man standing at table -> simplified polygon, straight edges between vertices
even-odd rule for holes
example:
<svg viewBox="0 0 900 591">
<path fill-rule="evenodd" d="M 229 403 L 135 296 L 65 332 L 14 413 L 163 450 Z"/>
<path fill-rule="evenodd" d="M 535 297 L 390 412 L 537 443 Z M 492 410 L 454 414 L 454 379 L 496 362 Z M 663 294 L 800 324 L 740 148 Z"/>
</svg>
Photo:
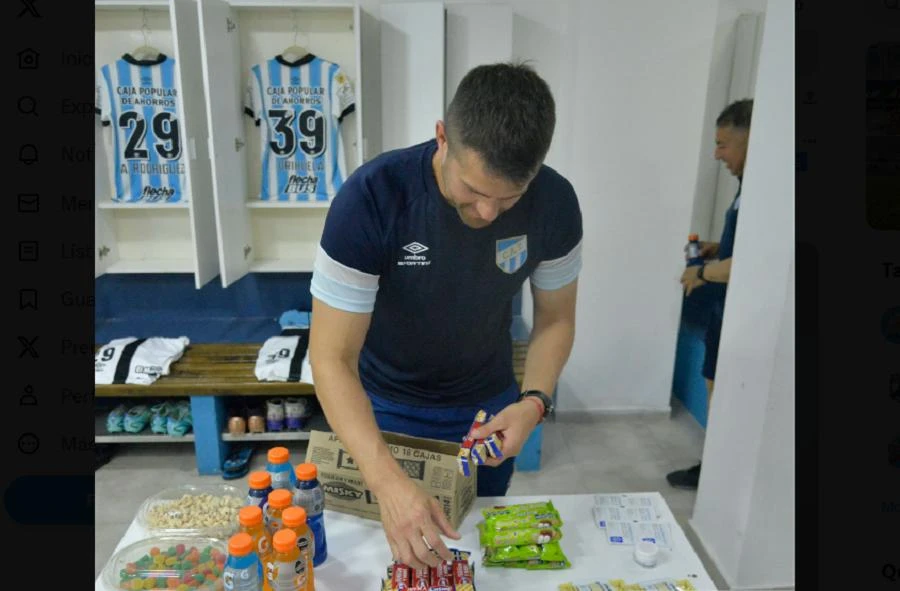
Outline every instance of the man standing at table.
<svg viewBox="0 0 900 591">
<path fill-rule="evenodd" d="M 739 179 L 739 187 L 731 206 L 726 213 L 724 226 L 720 242 L 702 242 L 700 255 L 709 261 L 700 266 L 687 267 L 682 276 L 681 280 L 686 296 L 690 296 L 693 290 L 708 285 L 705 289 L 713 290 L 711 307 L 705 342 L 705 356 L 702 372 L 706 382 L 708 397 L 707 414 L 713 393 L 719 345 L 727 287 L 729 281 L 740 200 L 742 179 L 747 153 L 753 102 L 751 98 L 734 102 L 726 107 L 717 119 L 715 159 L 723 162 L 730 172 Z M 682 489 L 695 490 L 698 486 L 701 467 L 700 463 L 690 468 L 669 473 L 667 479 L 671 486 Z"/>
<path fill-rule="evenodd" d="M 495 64 L 476 67 L 462 79 L 443 121 L 437 121 L 435 140 L 382 154 L 353 172 L 331 204 L 315 263 L 311 287 L 313 299 L 309 357 L 319 399 L 329 423 L 361 469 L 365 481 L 379 499 L 383 527 L 394 557 L 417 569 L 452 557 L 439 535 L 459 539 L 439 505 L 407 476 L 391 455 L 378 430 L 460 443 L 479 408 L 497 416 L 475 436 L 501 432 L 504 461 L 492 460 L 478 472 L 478 496 L 505 495 L 514 468 L 513 459 L 537 424 L 552 410 L 551 396 L 574 341 L 577 278 L 581 267 L 582 217 L 571 183 L 543 163 L 555 127 L 555 104 L 548 85 L 527 65 Z M 527 355 L 522 393 L 517 386 L 512 365 L 511 300 L 529 278 L 534 300 L 534 325 Z"/>
</svg>

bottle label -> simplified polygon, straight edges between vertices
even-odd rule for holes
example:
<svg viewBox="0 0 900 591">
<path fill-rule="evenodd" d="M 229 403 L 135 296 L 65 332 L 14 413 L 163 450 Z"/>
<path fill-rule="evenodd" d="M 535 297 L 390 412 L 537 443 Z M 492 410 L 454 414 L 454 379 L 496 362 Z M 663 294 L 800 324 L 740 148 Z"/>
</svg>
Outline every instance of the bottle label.
<svg viewBox="0 0 900 591">
<path fill-rule="evenodd" d="M 273 591 L 298 591 L 303 589 L 306 584 L 306 565 L 302 557 L 292 562 L 272 561 L 267 562 L 267 578 Z"/>
<path fill-rule="evenodd" d="M 257 552 L 258 556 L 262 557 L 266 556 L 270 551 L 270 547 L 268 535 L 260 534 L 257 540 Z"/>
<path fill-rule="evenodd" d="M 312 540 L 313 533 L 310 529 L 307 534 L 302 536 L 298 536 L 297 545 L 301 555 L 301 559 L 305 558 L 308 554 L 310 558 L 314 558 L 315 546 Z"/>
<path fill-rule="evenodd" d="M 271 485 L 273 490 L 282 489 L 291 489 L 290 471 L 286 470 L 284 471 L 270 472 L 271 478 Z"/>
<path fill-rule="evenodd" d="M 324 509 L 324 494 L 320 486 L 313 489 L 298 489 L 295 498 L 295 504 L 304 508 L 310 516 L 322 513 Z"/>
<path fill-rule="evenodd" d="M 265 516 L 267 504 L 267 495 L 258 495 L 248 494 L 246 502 L 246 506 L 259 506 Z"/>
<path fill-rule="evenodd" d="M 223 574 L 223 585 L 225 590 L 232 591 L 256 591 L 261 587 L 256 568 L 242 568 L 238 569 L 226 567 Z"/>
</svg>

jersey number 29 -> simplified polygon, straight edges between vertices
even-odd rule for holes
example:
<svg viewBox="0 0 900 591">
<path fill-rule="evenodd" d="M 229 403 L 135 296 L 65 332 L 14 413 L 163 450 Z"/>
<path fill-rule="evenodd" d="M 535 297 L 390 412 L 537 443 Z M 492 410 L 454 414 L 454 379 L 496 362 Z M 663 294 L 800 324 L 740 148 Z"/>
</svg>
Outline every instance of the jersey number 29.
<svg viewBox="0 0 900 591">
<path fill-rule="evenodd" d="M 151 121 L 154 137 L 158 140 L 152 145 L 160 157 L 169 160 L 178 158 L 181 150 L 178 122 L 173 113 L 162 111 L 153 116 Z M 132 111 L 126 111 L 121 114 L 118 121 L 120 128 L 132 130 L 124 151 L 124 159 L 132 159 L 145 160 L 149 159 L 149 151 L 144 145 L 147 129 L 147 123 L 140 112 Z"/>
</svg>

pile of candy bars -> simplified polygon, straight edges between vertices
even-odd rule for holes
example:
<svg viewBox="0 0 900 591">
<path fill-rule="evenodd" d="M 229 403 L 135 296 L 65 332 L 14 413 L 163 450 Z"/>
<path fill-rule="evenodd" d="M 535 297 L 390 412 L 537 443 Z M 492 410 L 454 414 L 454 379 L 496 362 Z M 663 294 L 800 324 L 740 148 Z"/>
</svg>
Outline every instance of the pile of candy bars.
<svg viewBox="0 0 900 591">
<path fill-rule="evenodd" d="M 479 410 L 467 434 L 463 439 L 457 458 L 459 470 L 466 478 L 471 475 L 470 459 L 477 465 L 483 465 L 489 456 L 499 459 L 503 457 L 500 446 L 502 436 L 498 433 L 494 433 L 483 439 L 476 439 L 472 436 L 472 432 L 493 419 L 493 415 L 489 416 L 484 410 Z"/>
<path fill-rule="evenodd" d="M 479 523 L 480 541 L 483 551 L 483 566 L 490 567 L 523 568 L 531 570 L 563 569 L 571 566 L 560 546 L 562 520 L 551 501 L 537 503 L 499 506 L 482 509 L 484 521 Z"/>
<path fill-rule="evenodd" d="M 604 582 L 596 581 L 589 583 L 577 585 L 572 583 L 566 583 L 558 586 L 558 591 L 696 591 L 696 589 L 687 579 L 663 579 L 634 583 L 627 583 L 623 580 L 619 579 L 615 579 Z"/>
<path fill-rule="evenodd" d="M 454 558 L 452 562 L 444 561 L 438 566 L 425 569 L 413 569 L 407 565 L 397 562 L 387 567 L 387 578 L 383 579 L 381 591 L 475 591 L 474 580 L 474 569 L 469 560 L 471 553 L 451 548 Z"/>
</svg>

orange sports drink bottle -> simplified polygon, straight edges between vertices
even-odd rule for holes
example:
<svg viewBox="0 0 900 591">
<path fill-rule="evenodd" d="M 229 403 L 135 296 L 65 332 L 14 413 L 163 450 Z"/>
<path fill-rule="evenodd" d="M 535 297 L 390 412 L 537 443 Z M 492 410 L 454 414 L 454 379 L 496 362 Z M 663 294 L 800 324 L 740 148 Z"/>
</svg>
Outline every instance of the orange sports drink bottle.
<svg viewBox="0 0 900 591">
<path fill-rule="evenodd" d="M 305 591 L 307 582 L 305 566 L 297 544 L 297 535 L 291 529 L 281 529 L 273 536 L 273 543 L 274 551 L 265 565 L 266 575 L 266 583 L 264 587 L 265 591 Z"/>
<path fill-rule="evenodd" d="M 259 506 L 255 505 L 250 505 L 240 509 L 238 514 L 239 524 L 239 531 L 249 534 L 253 541 L 254 550 L 257 554 L 261 562 L 265 562 L 272 549 L 272 545 L 271 536 L 265 527 L 263 521 L 263 513 Z"/>
<path fill-rule="evenodd" d="M 284 510 L 282 515 L 283 527 L 286 529 L 290 529 L 297 534 L 297 545 L 300 551 L 301 558 L 305 563 L 307 583 L 304 591 L 314 591 L 315 587 L 314 580 L 314 571 L 313 558 L 314 542 L 313 533 L 307 523 L 307 516 L 306 511 L 301 507 L 293 506 Z"/>
<path fill-rule="evenodd" d="M 278 530 L 282 529 L 282 516 L 283 510 L 291 506 L 293 497 L 291 491 L 284 489 L 276 489 L 269 494 L 266 515 L 266 526 L 268 531 L 274 540 L 274 535 Z"/>
</svg>

